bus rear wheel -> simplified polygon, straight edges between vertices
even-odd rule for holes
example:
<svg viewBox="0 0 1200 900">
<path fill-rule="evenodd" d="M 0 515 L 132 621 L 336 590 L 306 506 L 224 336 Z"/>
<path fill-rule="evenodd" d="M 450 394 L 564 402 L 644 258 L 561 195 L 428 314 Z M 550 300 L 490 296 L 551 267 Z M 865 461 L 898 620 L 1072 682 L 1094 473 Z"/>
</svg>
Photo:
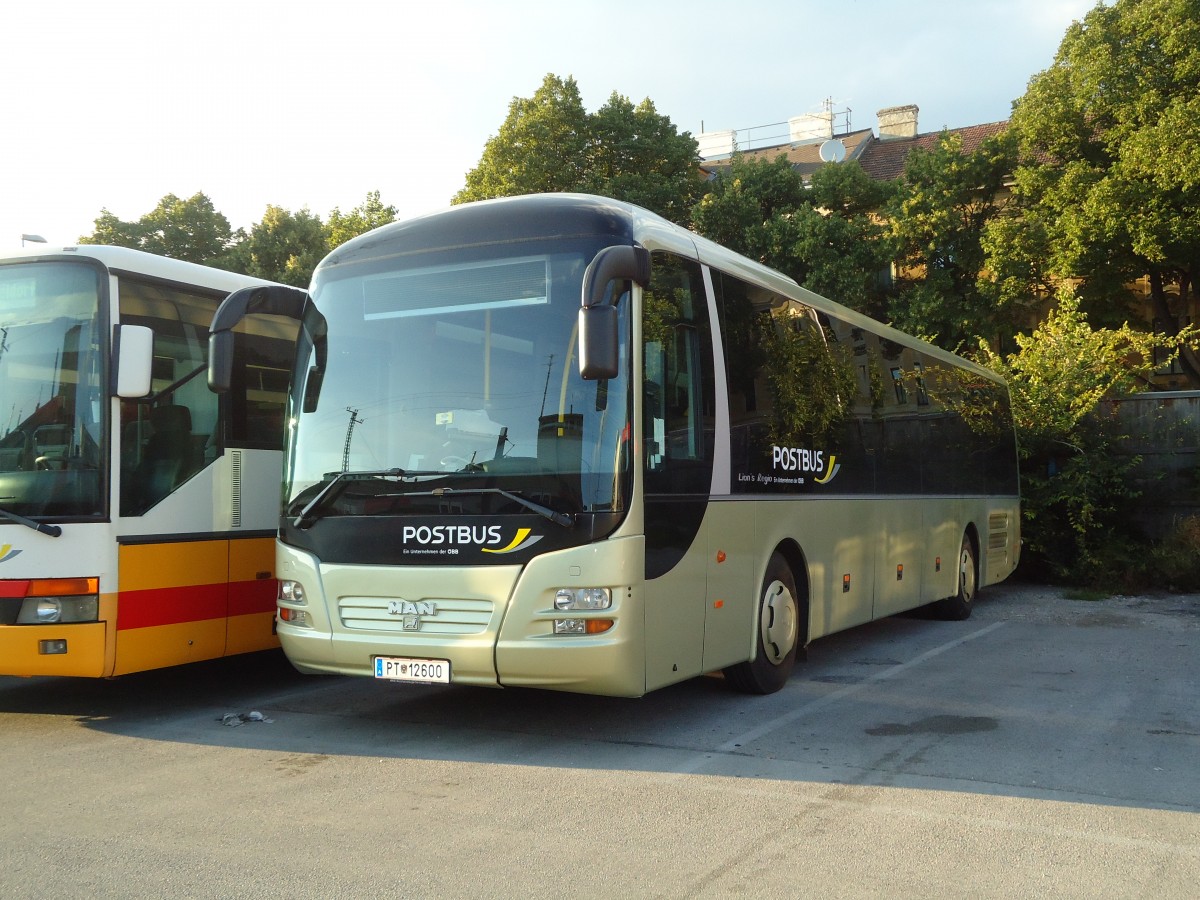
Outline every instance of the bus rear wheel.
<svg viewBox="0 0 1200 900">
<path fill-rule="evenodd" d="M 778 691 L 787 682 L 796 659 L 800 628 L 800 604 L 792 572 L 783 556 L 776 552 L 771 558 L 766 570 L 760 595 L 756 625 L 756 654 L 754 659 L 725 669 L 723 674 L 735 689 L 748 693 L 766 694 Z"/>
<path fill-rule="evenodd" d="M 936 602 L 933 608 L 938 617 L 947 620 L 964 620 L 970 617 L 974 601 L 978 591 L 978 578 L 974 546 L 969 534 L 964 534 L 958 560 L 958 587 L 955 595 Z"/>
</svg>

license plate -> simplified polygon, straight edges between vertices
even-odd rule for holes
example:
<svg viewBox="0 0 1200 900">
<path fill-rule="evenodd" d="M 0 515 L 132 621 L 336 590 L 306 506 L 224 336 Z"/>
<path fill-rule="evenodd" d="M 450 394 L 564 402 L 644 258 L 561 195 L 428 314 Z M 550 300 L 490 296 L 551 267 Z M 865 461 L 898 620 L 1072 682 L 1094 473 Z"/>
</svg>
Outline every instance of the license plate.
<svg viewBox="0 0 1200 900">
<path fill-rule="evenodd" d="M 406 682 L 423 683 L 449 684 L 451 680 L 450 675 L 450 660 L 408 658 L 400 657 L 376 657 L 374 661 L 375 665 L 375 678 L 380 679 Z"/>
</svg>

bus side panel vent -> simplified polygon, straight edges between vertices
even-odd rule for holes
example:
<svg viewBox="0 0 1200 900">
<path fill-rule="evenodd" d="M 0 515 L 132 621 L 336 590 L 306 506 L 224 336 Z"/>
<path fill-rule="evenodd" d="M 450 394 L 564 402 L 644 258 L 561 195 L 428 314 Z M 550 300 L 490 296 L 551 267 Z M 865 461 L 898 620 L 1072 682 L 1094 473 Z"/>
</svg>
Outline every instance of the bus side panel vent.
<svg viewBox="0 0 1200 900">
<path fill-rule="evenodd" d="M 1007 512 L 992 513 L 989 517 L 989 527 L 987 553 L 989 567 L 994 565 L 999 566 L 1009 565 L 1009 516 Z"/>
<path fill-rule="evenodd" d="M 231 527 L 237 528 L 241 527 L 242 473 L 242 451 L 233 449 L 230 453 L 231 497 Z"/>
</svg>

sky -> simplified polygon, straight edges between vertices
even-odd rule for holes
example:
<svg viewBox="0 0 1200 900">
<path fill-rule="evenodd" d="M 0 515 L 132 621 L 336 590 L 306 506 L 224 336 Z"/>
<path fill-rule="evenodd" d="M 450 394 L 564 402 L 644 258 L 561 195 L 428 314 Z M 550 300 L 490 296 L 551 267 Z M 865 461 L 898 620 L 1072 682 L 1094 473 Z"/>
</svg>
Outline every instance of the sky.
<svg viewBox="0 0 1200 900">
<path fill-rule="evenodd" d="M 270 205 L 327 216 L 334 207 L 348 213 L 374 191 L 403 218 L 446 206 L 507 116 L 513 98 L 533 96 L 547 74 L 575 78 L 587 111 L 600 109 L 615 91 L 636 103 L 648 98 L 681 132 L 753 129 L 821 110 L 827 99 L 857 130 L 875 126 L 878 109 L 916 103 L 920 132 L 1002 121 L 1035 74 L 1049 67 L 1068 26 L 1096 5 L 1093 0 L 763 0 L 746 3 L 649 0 L 443 0 L 439 2 L 266 0 L 175 2 L 131 0 L 15 0 L 5 9 L 0 77 L 0 250 L 19 246 L 24 233 L 64 246 L 91 232 L 102 209 L 130 222 L 153 210 L 163 196 L 205 194 L 235 228 L 252 228 Z"/>
</svg>

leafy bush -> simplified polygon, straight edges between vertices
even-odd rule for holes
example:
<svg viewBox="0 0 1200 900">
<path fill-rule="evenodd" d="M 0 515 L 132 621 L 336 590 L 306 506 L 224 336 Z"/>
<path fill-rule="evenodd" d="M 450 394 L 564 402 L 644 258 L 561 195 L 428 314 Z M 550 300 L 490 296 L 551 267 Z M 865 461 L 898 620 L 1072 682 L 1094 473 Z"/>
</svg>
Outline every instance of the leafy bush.
<svg viewBox="0 0 1200 900">
<path fill-rule="evenodd" d="M 1149 562 L 1145 573 L 1148 581 L 1172 590 L 1191 592 L 1200 591 L 1200 517 L 1190 516 L 1180 521 L 1171 535 L 1164 541 L 1155 545 L 1148 555 Z"/>
<path fill-rule="evenodd" d="M 1018 352 L 1002 357 L 981 341 L 981 361 L 1004 376 L 1009 384 L 1022 465 L 1023 532 L 1025 543 L 1022 566 L 1027 574 L 1109 589 L 1137 588 L 1156 581 L 1149 544 L 1133 523 L 1135 504 L 1141 494 L 1132 475 L 1141 459 L 1116 450 L 1121 436 L 1115 417 L 1102 415 L 1097 409 L 1103 397 L 1129 394 L 1144 384 L 1156 348 L 1175 353 L 1183 342 L 1195 339 L 1190 329 L 1173 338 L 1138 332 L 1126 325 L 1118 329 L 1091 329 L 1072 291 L 1061 292 L 1058 305 L 1031 335 L 1017 337 Z"/>
</svg>

